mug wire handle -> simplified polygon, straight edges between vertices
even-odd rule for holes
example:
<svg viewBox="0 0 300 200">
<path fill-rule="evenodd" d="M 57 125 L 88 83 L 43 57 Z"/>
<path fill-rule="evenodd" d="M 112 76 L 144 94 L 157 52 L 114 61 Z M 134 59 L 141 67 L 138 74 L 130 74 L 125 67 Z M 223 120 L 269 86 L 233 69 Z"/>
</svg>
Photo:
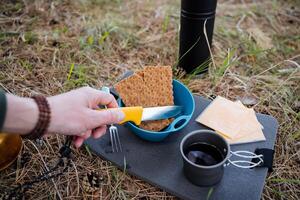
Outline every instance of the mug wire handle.
<svg viewBox="0 0 300 200">
<path fill-rule="evenodd" d="M 231 164 L 239 168 L 250 169 L 248 168 L 253 168 L 263 163 L 263 155 L 261 154 L 258 155 L 252 152 L 248 151 L 234 151 L 236 152 L 230 151 L 231 154 L 230 155 L 228 159 L 228 163 L 224 166 L 227 166 Z M 244 158 L 249 159 L 258 158 L 258 162 L 254 162 L 246 160 L 235 160 L 233 161 L 229 159 L 234 155 L 240 158 Z M 250 165 L 245 165 L 248 164 Z"/>
</svg>

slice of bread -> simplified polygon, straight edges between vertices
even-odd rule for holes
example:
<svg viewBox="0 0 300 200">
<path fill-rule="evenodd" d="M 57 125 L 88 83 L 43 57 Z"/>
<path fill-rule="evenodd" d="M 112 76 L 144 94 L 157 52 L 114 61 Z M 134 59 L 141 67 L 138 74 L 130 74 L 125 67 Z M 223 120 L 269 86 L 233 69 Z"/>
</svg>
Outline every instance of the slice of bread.
<svg viewBox="0 0 300 200">
<path fill-rule="evenodd" d="M 135 73 L 131 76 L 121 81 L 115 85 L 115 89 L 119 94 L 123 101 L 126 106 L 139 106 L 148 107 L 161 106 L 174 105 L 173 95 L 172 78 L 172 70 L 170 66 L 148 66 L 142 70 Z M 140 127 L 147 130 L 160 131 L 172 122 L 172 119 L 166 119 L 162 120 L 159 120 L 142 122 Z"/>
</svg>

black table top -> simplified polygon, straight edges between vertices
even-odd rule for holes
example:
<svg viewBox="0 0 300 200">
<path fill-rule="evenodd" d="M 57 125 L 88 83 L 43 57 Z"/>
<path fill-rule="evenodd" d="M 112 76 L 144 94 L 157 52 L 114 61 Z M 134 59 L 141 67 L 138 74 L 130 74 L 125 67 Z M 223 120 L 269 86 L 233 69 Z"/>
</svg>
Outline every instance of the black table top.
<svg viewBox="0 0 300 200">
<path fill-rule="evenodd" d="M 241 199 L 245 200 L 260 199 L 268 169 L 266 168 L 241 169 L 231 165 L 225 167 L 224 176 L 220 183 L 212 188 L 196 186 L 190 183 L 185 177 L 182 170 L 182 159 L 180 154 L 179 145 L 181 140 L 185 135 L 194 130 L 204 129 L 206 128 L 194 120 L 206 108 L 210 101 L 199 96 L 194 96 L 196 105 L 193 117 L 187 126 L 182 130 L 167 137 L 163 142 L 155 143 L 142 140 L 124 126 L 118 126 L 119 134 L 123 147 L 124 153 L 111 153 L 109 133 L 97 140 L 93 139 L 88 139 L 85 143 L 93 151 L 102 158 L 110 161 L 121 169 L 124 169 L 124 154 L 126 158 L 127 173 L 131 174 L 178 197 L 183 199 L 196 200 L 206 199 L 210 192 L 210 199 Z M 274 147 L 278 125 L 276 119 L 270 116 L 261 114 L 257 114 L 258 119 L 264 127 L 263 131 L 267 141 L 246 144 L 234 145 L 230 146 L 232 151 L 241 150 L 245 150 L 254 152 L 256 148 L 266 148 L 273 149 Z"/>
</svg>

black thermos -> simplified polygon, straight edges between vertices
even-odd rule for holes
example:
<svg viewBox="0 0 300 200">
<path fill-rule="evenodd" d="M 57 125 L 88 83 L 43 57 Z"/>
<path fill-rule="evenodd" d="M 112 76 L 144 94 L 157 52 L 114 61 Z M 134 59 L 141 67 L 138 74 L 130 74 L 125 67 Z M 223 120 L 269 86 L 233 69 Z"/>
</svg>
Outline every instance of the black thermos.
<svg viewBox="0 0 300 200">
<path fill-rule="evenodd" d="M 202 64 L 210 59 L 210 54 L 206 38 L 204 32 L 204 24 L 206 20 L 206 28 L 207 38 L 211 46 L 214 26 L 215 13 L 217 4 L 217 0 L 181 0 L 181 6 L 180 29 L 180 34 L 179 57 L 179 66 L 185 70 L 188 73 L 192 72 Z M 207 72 L 207 67 L 203 70 Z"/>
</svg>

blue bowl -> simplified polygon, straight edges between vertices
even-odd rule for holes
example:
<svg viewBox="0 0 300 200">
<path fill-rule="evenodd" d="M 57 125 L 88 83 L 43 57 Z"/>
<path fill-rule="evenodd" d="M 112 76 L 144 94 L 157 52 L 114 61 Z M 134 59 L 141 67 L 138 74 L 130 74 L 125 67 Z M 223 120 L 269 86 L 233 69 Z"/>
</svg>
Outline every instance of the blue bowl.
<svg viewBox="0 0 300 200">
<path fill-rule="evenodd" d="M 173 85 L 174 104 L 183 107 L 183 110 L 181 114 L 175 118 L 173 122 L 167 127 L 161 131 L 158 132 L 154 131 L 145 130 L 140 128 L 133 123 L 129 122 L 126 123 L 126 126 L 135 134 L 141 138 L 148 141 L 157 142 L 164 140 L 167 136 L 180 130 L 186 126 L 190 120 L 193 114 L 195 108 L 195 104 L 193 96 L 189 90 L 185 85 L 180 82 L 174 79 L 172 83 Z"/>
</svg>

